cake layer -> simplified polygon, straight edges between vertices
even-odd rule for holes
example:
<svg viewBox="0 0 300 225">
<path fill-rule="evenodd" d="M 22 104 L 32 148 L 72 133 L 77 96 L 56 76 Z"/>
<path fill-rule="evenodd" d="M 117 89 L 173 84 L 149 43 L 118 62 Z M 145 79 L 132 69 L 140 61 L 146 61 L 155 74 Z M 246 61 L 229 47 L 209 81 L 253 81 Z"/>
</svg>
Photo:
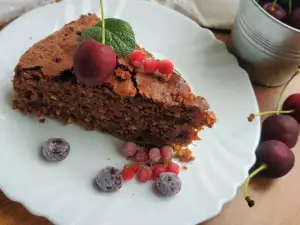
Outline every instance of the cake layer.
<svg viewBox="0 0 300 225">
<path fill-rule="evenodd" d="M 58 31 L 36 44 L 23 55 L 15 70 L 15 76 L 13 82 L 15 95 L 13 105 L 24 113 L 55 118 L 66 123 L 79 123 L 88 129 L 97 129 L 119 137 L 125 140 L 151 143 L 158 145 L 171 144 L 187 145 L 197 138 L 198 132 L 206 126 L 212 127 L 216 119 L 214 113 L 209 111 L 209 105 L 203 97 L 195 96 L 184 79 L 175 73 L 167 78 L 152 76 L 134 68 L 130 64 L 127 56 L 118 56 L 116 70 L 105 84 L 94 87 L 87 86 L 77 81 L 73 71 L 73 57 L 80 42 L 83 29 L 94 25 L 101 20 L 94 15 L 89 15 L 81 16 L 79 20 L 71 22 Z M 152 55 L 145 50 L 146 55 Z"/>
</svg>

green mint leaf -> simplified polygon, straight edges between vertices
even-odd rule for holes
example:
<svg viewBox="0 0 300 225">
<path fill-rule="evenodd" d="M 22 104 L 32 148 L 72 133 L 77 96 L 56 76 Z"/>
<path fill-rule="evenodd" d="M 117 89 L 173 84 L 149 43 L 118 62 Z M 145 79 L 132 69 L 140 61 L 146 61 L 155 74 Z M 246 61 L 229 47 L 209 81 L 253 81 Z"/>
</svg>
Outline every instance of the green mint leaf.
<svg viewBox="0 0 300 225">
<path fill-rule="evenodd" d="M 130 54 L 135 49 L 136 45 L 135 36 L 132 28 L 130 24 L 127 22 L 123 20 L 114 18 L 106 18 L 105 21 L 105 28 L 106 44 L 110 45 L 117 53 L 122 54 Z M 102 22 L 101 22 L 96 25 L 96 26 L 100 27 L 102 26 Z"/>
<path fill-rule="evenodd" d="M 127 22 L 123 20 L 114 18 L 109 18 L 105 19 L 105 44 L 109 45 L 110 46 L 119 54 L 129 54 L 134 51 L 134 50 L 136 46 L 135 36 L 132 28 L 130 24 Z M 102 27 L 102 22 L 101 22 L 96 25 L 96 26 L 88 28 L 84 30 L 82 36 L 84 40 L 90 39 L 94 39 L 100 42 L 101 42 L 102 36 L 101 32 L 102 30 L 101 25 Z"/>
<path fill-rule="evenodd" d="M 82 36 L 83 40 L 94 39 L 100 42 L 101 42 L 101 37 L 102 37 L 101 33 L 101 29 L 100 27 L 92 26 L 94 27 L 90 27 L 85 29 L 84 30 L 82 34 Z"/>
</svg>

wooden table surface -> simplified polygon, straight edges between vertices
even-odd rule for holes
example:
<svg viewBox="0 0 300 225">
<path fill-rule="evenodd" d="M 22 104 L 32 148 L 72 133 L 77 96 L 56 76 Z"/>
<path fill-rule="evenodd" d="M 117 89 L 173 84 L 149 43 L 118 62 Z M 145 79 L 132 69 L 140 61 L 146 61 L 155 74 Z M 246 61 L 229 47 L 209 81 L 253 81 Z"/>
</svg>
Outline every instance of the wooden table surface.
<svg viewBox="0 0 300 225">
<path fill-rule="evenodd" d="M 200 225 L 300 225 L 300 161 L 296 160 L 296 164 L 292 171 L 283 178 L 271 181 L 269 180 L 255 180 L 251 182 L 250 189 L 252 197 L 256 200 L 256 206 L 250 209 L 245 202 L 241 189 L 239 189 L 235 198 L 224 206 L 220 214 Z M 0 190 L 0 225 L 51 225 L 50 222 L 43 218 L 32 215 L 21 205 L 6 198 Z M 254 87 L 261 111 L 275 108 L 277 98 L 281 88 L 270 88 Z M 300 75 L 291 82 L 284 96 L 300 91 Z M 216 37 L 226 43 L 230 43 L 230 33 L 221 33 L 214 31 Z M 300 156 L 300 143 L 292 150 L 295 152 L 296 158 Z M 199 207 L 202 207 L 199 203 Z"/>
</svg>

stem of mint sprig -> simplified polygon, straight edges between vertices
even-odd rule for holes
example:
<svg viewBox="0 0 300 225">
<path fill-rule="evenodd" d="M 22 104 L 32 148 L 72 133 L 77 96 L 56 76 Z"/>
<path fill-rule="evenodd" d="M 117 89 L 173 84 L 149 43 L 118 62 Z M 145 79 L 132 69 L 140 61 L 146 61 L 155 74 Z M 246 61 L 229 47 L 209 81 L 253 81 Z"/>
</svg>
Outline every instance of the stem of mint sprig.
<svg viewBox="0 0 300 225">
<path fill-rule="evenodd" d="M 102 24 L 102 44 L 105 44 L 105 24 L 104 13 L 103 0 L 100 0 L 100 8 L 101 12 Z"/>
</svg>

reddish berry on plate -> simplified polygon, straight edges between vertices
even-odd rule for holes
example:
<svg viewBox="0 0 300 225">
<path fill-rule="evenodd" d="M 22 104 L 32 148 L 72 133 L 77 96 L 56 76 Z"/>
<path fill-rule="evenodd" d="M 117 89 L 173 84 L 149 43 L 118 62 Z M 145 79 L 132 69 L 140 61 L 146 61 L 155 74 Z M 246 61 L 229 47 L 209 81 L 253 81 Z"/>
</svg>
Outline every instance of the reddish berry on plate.
<svg viewBox="0 0 300 225">
<path fill-rule="evenodd" d="M 137 147 L 135 143 L 131 142 L 125 142 L 122 148 L 122 152 L 126 155 L 124 156 L 131 157 L 135 155 L 137 151 Z"/>
<path fill-rule="evenodd" d="M 140 168 L 140 165 L 138 164 L 132 164 L 127 167 L 130 168 L 135 172 L 133 173 L 135 173 L 139 172 Z"/>
<path fill-rule="evenodd" d="M 158 67 L 158 63 L 156 59 L 152 58 L 150 58 L 146 59 L 143 63 L 144 71 L 147 73 L 154 73 L 157 69 Z"/>
<path fill-rule="evenodd" d="M 173 148 L 170 146 L 163 146 L 165 147 L 161 148 L 160 153 L 161 153 L 161 157 L 163 160 L 167 160 L 172 158 L 173 154 Z"/>
<path fill-rule="evenodd" d="M 149 160 L 152 162 L 156 162 L 160 160 L 161 158 L 161 156 L 160 149 L 156 148 L 153 148 L 149 150 Z"/>
<path fill-rule="evenodd" d="M 152 168 L 153 174 L 153 179 L 155 180 L 159 177 L 162 172 L 166 172 L 166 169 L 164 164 L 158 164 L 152 167 L 154 168 Z"/>
<path fill-rule="evenodd" d="M 148 161 L 148 151 L 143 149 L 143 150 L 138 151 L 138 152 L 135 157 L 135 160 L 138 162 L 143 162 Z"/>
<path fill-rule="evenodd" d="M 130 60 L 131 64 L 135 66 L 135 67 L 139 67 L 143 66 L 143 62 L 145 61 L 146 57 L 144 52 L 139 50 L 137 50 L 133 51 L 130 55 Z"/>
<path fill-rule="evenodd" d="M 146 166 L 145 166 L 141 168 L 138 174 L 138 177 L 137 177 L 140 182 L 146 182 L 152 178 L 152 171 L 150 167 Z"/>
<path fill-rule="evenodd" d="M 130 180 L 134 177 L 135 173 L 134 169 L 130 167 L 125 168 L 123 169 L 121 174 L 124 181 L 125 180 Z"/>
<path fill-rule="evenodd" d="M 169 172 L 171 172 L 175 174 L 179 174 L 180 170 L 180 169 L 179 165 L 173 162 L 170 162 L 167 167 L 166 171 Z"/>
<path fill-rule="evenodd" d="M 158 64 L 158 69 L 161 74 L 172 74 L 174 69 L 174 65 L 170 60 L 166 59 L 159 61 Z"/>
</svg>

